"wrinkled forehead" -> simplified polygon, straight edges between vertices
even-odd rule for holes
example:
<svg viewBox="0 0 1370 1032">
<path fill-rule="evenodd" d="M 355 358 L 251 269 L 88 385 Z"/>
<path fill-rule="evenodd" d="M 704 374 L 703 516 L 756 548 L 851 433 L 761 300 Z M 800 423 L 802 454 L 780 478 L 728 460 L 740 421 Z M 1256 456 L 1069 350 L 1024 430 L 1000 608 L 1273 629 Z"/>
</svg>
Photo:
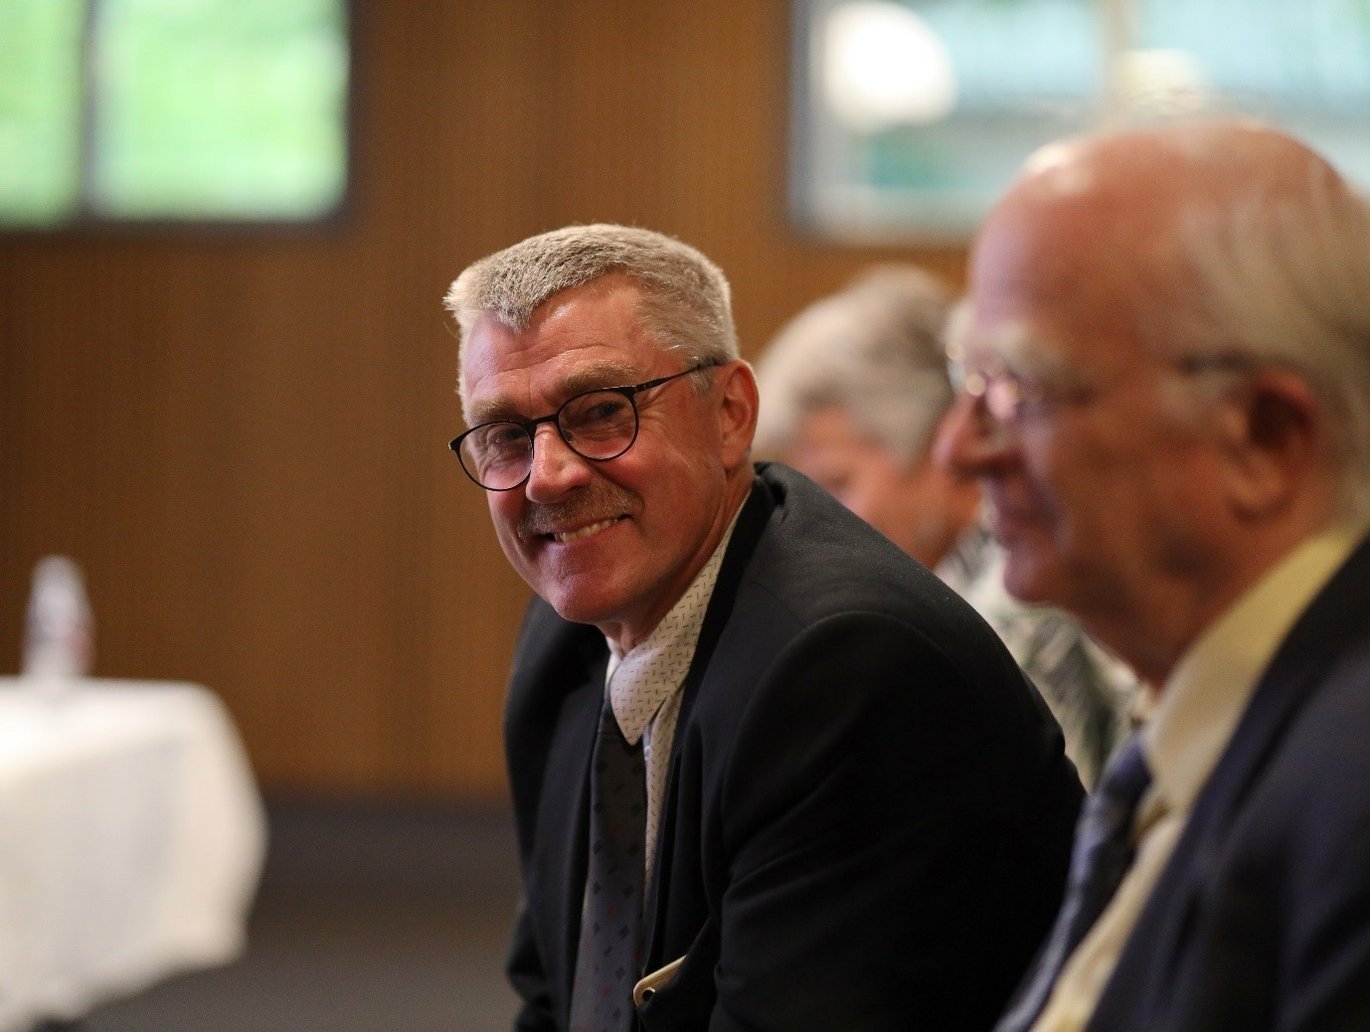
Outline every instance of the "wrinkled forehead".
<svg viewBox="0 0 1370 1032">
<path fill-rule="evenodd" d="M 656 368 L 664 351 L 638 308 L 638 289 L 631 283 L 604 284 L 596 282 L 561 291 L 541 304 L 525 326 L 512 326 L 496 312 L 486 311 L 475 319 L 463 342 L 459 385 L 464 406 L 471 416 L 492 408 L 508 409 L 513 403 L 510 392 L 545 397 L 563 397 L 604 386 L 618 386 L 645 378 L 637 374 Z"/>
</svg>

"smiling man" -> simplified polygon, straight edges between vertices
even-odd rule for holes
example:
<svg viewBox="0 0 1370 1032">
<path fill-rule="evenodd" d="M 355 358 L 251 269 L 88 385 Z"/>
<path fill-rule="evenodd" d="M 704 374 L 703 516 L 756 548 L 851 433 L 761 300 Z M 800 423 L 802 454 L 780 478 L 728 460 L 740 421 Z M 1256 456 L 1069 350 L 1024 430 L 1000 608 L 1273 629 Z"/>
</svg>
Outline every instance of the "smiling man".
<svg viewBox="0 0 1370 1032">
<path fill-rule="evenodd" d="M 750 463 L 758 396 L 751 368 L 739 359 L 726 279 L 711 261 L 678 241 L 644 230 L 602 225 L 570 228 L 532 238 L 474 264 L 455 281 L 446 301 L 461 330 L 461 397 L 469 430 L 451 443 L 469 477 L 484 490 L 503 552 L 537 595 L 521 629 L 506 711 L 506 743 L 525 893 L 511 948 L 510 977 L 524 1003 L 516 1027 L 526 1030 L 965 1030 L 986 1028 L 1020 975 L 1058 902 L 1080 790 L 1055 726 L 999 641 L 973 612 L 926 571 L 812 484 L 781 466 Z"/>
</svg>

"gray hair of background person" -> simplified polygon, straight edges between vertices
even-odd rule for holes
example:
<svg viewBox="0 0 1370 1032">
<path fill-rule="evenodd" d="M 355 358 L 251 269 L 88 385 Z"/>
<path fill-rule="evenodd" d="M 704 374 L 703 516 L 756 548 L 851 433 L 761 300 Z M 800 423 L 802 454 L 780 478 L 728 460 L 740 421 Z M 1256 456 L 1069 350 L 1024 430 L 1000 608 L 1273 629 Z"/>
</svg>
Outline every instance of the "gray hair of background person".
<svg viewBox="0 0 1370 1032">
<path fill-rule="evenodd" d="M 891 264 L 873 267 L 836 294 L 817 301 L 790 320 L 777 334 L 757 366 L 762 399 L 755 445 L 760 452 L 782 452 L 808 415 L 832 405 L 847 411 L 861 429 L 900 462 L 913 464 L 926 452 L 934 427 L 953 400 L 943 353 L 943 330 L 954 298 L 949 288 L 936 277 L 916 266 Z"/>
<path fill-rule="evenodd" d="M 643 288 L 642 313 L 664 349 L 683 348 L 692 362 L 729 361 L 739 357 L 739 347 L 731 309 L 730 286 L 721 269 L 699 251 L 670 236 L 639 228 L 605 224 L 568 227 L 531 237 L 476 262 L 461 273 L 444 297 L 444 304 L 456 319 L 461 337 L 461 358 L 473 324 L 487 312 L 515 331 L 526 328 L 538 308 L 554 295 L 618 271 L 630 277 Z"/>
<path fill-rule="evenodd" d="M 1293 181 L 1243 175 L 1234 167 L 1231 178 L 1239 183 L 1235 198 L 1194 197 L 1187 214 L 1182 241 L 1185 278 L 1176 285 L 1174 304 L 1152 304 L 1136 316 L 1143 343 L 1156 350 L 1181 355 L 1218 356 L 1288 368 L 1304 378 L 1333 416 L 1328 429 L 1335 462 L 1342 473 L 1341 502 L 1343 514 L 1364 513 L 1370 505 L 1370 205 L 1326 163 L 1313 174 Z M 1226 148 L 1179 132 L 1170 143 L 1220 171 L 1230 158 Z"/>
</svg>

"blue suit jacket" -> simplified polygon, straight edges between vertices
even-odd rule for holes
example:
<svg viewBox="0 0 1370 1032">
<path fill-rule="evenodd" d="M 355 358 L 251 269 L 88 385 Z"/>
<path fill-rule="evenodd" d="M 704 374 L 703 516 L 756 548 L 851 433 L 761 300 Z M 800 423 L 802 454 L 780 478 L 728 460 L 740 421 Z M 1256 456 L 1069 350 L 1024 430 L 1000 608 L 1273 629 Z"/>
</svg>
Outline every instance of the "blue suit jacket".
<svg viewBox="0 0 1370 1032">
<path fill-rule="evenodd" d="M 1264 674 L 1221 759 L 1196 801 L 1192 816 L 1134 930 L 1088 1027 L 1095 1032 L 1130 1030 L 1229 1032 L 1352 1032 L 1370 1029 L 1370 543 L 1363 543 L 1297 622 Z"/>
<path fill-rule="evenodd" d="M 684 956 L 678 975 L 638 1012 L 643 1028 L 841 1032 L 924 1029 L 935 1032 L 988 1028 L 1050 923 L 1061 891 L 1080 790 L 1055 725 L 1003 646 L 974 612 L 930 574 L 801 476 L 780 466 L 762 466 L 730 542 L 685 685 L 646 916 L 646 972 Z M 510 978 L 524 1001 L 519 1029 L 565 1029 L 585 874 L 587 770 L 608 650 L 598 630 L 565 622 L 535 600 L 522 629 L 507 705 L 506 743 L 526 892 L 511 951 Z"/>
</svg>

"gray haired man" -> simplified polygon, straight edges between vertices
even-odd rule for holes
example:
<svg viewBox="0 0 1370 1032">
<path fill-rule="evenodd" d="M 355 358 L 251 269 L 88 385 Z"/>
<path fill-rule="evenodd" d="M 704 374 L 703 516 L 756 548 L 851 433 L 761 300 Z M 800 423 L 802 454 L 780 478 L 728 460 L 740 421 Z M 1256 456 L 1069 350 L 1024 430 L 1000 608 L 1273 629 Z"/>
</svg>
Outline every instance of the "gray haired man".
<svg viewBox="0 0 1370 1032">
<path fill-rule="evenodd" d="M 518 1029 L 884 1030 L 985 1028 L 1008 995 L 1057 905 L 1080 791 L 1057 732 L 1005 649 L 978 618 L 932 576 L 801 476 L 749 460 L 758 404 L 752 369 L 738 357 L 726 279 L 710 260 L 676 240 L 643 230 L 599 224 L 536 236 L 474 264 L 455 281 L 447 302 L 461 329 L 461 397 L 469 429 L 452 443 L 469 477 L 484 489 L 503 552 L 537 594 L 520 633 L 506 711 L 506 744 L 525 888 L 509 969 L 523 1003 Z"/>
</svg>

